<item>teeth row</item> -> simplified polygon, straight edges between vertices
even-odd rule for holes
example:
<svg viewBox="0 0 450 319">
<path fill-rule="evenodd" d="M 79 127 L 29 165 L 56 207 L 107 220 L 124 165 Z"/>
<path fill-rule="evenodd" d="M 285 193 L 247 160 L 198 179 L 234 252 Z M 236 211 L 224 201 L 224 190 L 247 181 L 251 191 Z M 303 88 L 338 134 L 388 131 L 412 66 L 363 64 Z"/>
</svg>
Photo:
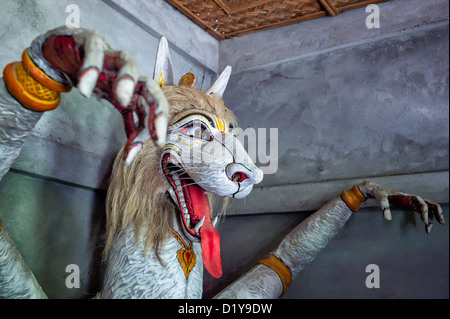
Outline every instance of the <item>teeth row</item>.
<svg viewBox="0 0 450 319">
<path fill-rule="evenodd" d="M 181 183 L 179 177 L 176 173 L 171 173 L 171 175 L 175 183 L 178 196 L 181 202 L 181 209 L 183 213 L 184 217 L 186 221 L 186 225 L 189 225 L 190 221 L 190 217 L 188 211 L 184 198 L 184 195 L 182 190 Z M 195 225 L 194 229 L 198 236 L 199 234 L 200 229 L 204 223 L 205 217 L 201 217 L 203 218 Z M 216 216 L 212 222 L 214 228 L 216 224 L 218 219 Z M 206 190 L 205 193 L 206 195 Z"/>
<path fill-rule="evenodd" d="M 188 211 L 184 198 L 184 195 L 182 190 L 181 183 L 179 177 L 176 173 L 171 173 L 173 179 L 175 183 L 176 187 L 177 194 L 180 200 L 181 204 L 180 210 L 181 209 L 183 213 L 183 215 L 186 221 L 186 225 L 189 225 L 190 221 L 190 217 Z"/>
</svg>

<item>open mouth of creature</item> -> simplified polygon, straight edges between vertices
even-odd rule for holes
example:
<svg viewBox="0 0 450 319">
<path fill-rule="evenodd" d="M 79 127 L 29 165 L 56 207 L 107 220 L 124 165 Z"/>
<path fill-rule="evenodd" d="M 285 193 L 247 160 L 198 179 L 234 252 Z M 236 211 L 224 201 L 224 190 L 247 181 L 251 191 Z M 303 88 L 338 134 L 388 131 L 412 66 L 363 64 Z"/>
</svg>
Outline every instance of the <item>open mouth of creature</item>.
<svg viewBox="0 0 450 319">
<path fill-rule="evenodd" d="M 217 219 L 213 220 L 207 192 L 194 181 L 185 170 L 176 164 L 176 160 L 167 153 L 162 160 L 163 171 L 169 182 L 175 195 L 180 212 L 181 220 L 187 234 L 193 241 L 201 241 L 203 262 L 206 269 L 213 277 L 218 278 L 222 277 L 222 265 L 220 251 L 220 237 L 218 232 L 214 227 Z"/>
</svg>

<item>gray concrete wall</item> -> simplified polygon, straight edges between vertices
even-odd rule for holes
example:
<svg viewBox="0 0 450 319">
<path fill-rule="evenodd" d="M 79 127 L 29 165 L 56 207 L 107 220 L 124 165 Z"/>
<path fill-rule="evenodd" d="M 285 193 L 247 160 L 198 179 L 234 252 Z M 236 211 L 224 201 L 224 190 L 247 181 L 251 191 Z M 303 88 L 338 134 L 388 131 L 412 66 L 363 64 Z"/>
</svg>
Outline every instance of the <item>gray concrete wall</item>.
<svg viewBox="0 0 450 319">
<path fill-rule="evenodd" d="M 103 245 L 105 193 L 64 184 L 58 181 L 52 181 L 39 177 L 26 175 L 22 172 L 8 172 L 0 184 L 0 214 L 4 229 L 8 232 L 13 239 L 24 260 L 31 270 L 47 295 L 50 299 L 83 298 L 93 297 L 98 290 L 101 276 L 101 253 Z M 65 272 L 69 264 L 78 264 L 80 271 L 80 288 L 68 289 L 65 284 L 65 278 L 70 274 Z"/>
<path fill-rule="evenodd" d="M 335 17 L 327 17 L 227 40 L 220 43 L 221 64 L 233 65 L 234 71 L 224 98 L 227 104 L 232 106 L 243 128 L 278 128 L 278 169 L 275 174 L 265 175 L 264 180 L 246 201 L 236 201 L 230 210 L 232 214 L 307 210 L 316 209 L 341 190 L 365 179 L 375 179 L 381 184 L 409 192 L 422 194 L 439 202 L 448 202 L 449 135 L 448 44 L 448 1 L 438 0 L 428 1 L 399 0 L 379 4 L 381 29 L 369 29 L 364 25 L 367 14 L 364 8 L 352 10 Z"/>
</svg>

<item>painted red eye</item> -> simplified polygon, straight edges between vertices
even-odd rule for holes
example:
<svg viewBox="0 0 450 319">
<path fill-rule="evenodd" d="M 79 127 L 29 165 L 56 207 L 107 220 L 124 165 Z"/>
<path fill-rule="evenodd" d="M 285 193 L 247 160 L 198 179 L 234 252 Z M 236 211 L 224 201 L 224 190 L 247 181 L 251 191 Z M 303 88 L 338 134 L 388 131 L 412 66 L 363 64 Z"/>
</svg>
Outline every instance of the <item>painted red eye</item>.
<svg viewBox="0 0 450 319">
<path fill-rule="evenodd" d="M 243 181 L 247 178 L 249 177 L 245 174 L 241 172 L 235 172 L 232 176 L 232 180 L 237 183 L 239 183 Z"/>
</svg>

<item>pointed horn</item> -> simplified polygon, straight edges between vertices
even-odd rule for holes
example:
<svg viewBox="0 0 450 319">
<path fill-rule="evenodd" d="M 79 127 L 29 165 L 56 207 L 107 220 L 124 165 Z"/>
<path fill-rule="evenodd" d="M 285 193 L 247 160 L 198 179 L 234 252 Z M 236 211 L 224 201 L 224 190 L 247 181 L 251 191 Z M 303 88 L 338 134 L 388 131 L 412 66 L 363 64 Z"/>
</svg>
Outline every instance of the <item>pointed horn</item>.
<svg viewBox="0 0 450 319">
<path fill-rule="evenodd" d="M 231 74 L 232 68 L 231 66 L 227 66 L 218 78 L 206 92 L 209 95 L 214 94 L 219 96 L 222 97 L 225 90 Z"/>
<path fill-rule="evenodd" d="M 168 40 L 163 36 L 159 42 L 155 64 L 153 78 L 154 82 L 155 81 L 162 87 L 169 85 L 174 85 L 174 78 L 173 71 L 172 62 L 169 50 Z"/>
</svg>

